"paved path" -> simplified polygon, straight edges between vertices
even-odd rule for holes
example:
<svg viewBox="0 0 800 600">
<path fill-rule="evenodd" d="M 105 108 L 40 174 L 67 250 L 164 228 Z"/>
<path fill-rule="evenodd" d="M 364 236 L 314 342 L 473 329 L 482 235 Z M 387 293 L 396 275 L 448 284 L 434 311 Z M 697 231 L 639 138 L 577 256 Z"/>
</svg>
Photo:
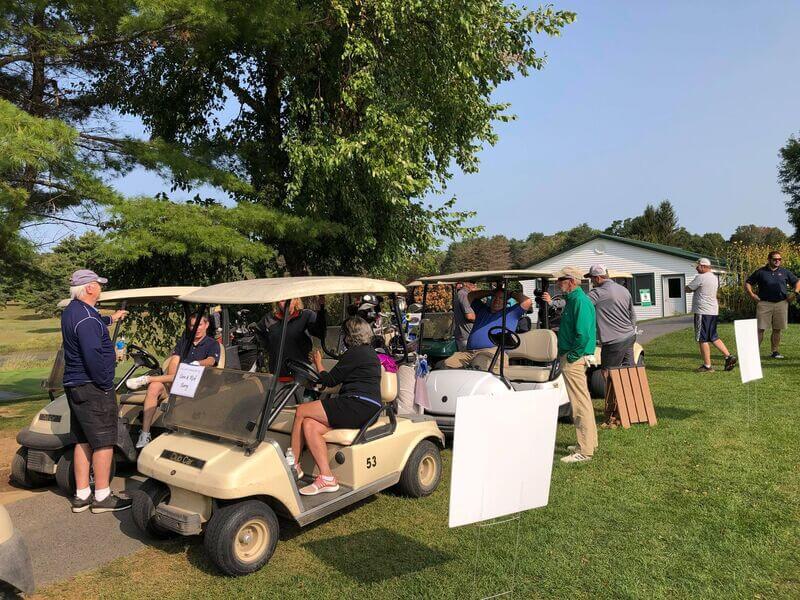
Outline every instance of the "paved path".
<svg viewBox="0 0 800 600">
<path fill-rule="evenodd" d="M 0 493 L 0 504 L 5 504 L 16 528 L 20 531 L 28 546 L 32 560 L 36 587 L 71 577 L 79 572 L 98 568 L 119 557 L 129 555 L 144 547 L 145 543 L 131 517 L 130 511 L 95 515 L 88 511 L 78 514 L 72 513 L 67 499 L 53 488 L 38 492 L 10 491 Z M 137 487 L 141 476 L 124 478 L 118 476 L 112 483 L 112 489 L 131 491 Z"/>
<path fill-rule="evenodd" d="M 662 335 L 687 328 L 693 325 L 693 315 L 689 314 L 675 317 L 642 322 L 637 326 L 641 332 L 637 337 L 637 341 L 643 345 Z"/>
<path fill-rule="evenodd" d="M 89 511 L 76 515 L 71 513 L 67 499 L 52 489 L 32 493 L 20 490 L 0 491 L 0 504 L 6 504 L 13 521 L 24 537 L 32 554 L 34 573 L 37 585 L 42 585 L 70 577 L 80 572 L 97 568 L 117 558 L 131 554 L 144 547 L 145 543 L 131 519 L 130 510 L 114 514 L 92 515 Z M 639 343 L 645 344 L 661 335 L 686 328 L 692 325 L 692 315 L 640 323 Z M 119 477 L 114 480 L 112 487 L 116 490 L 134 490 L 139 484 L 141 476 Z"/>
</svg>

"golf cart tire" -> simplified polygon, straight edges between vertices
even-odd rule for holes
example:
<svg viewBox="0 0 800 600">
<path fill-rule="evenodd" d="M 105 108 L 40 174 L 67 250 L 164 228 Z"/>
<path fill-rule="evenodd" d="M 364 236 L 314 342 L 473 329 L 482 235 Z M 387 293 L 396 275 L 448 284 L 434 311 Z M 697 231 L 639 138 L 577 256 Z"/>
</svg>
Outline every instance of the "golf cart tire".
<svg viewBox="0 0 800 600">
<path fill-rule="evenodd" d="M 592 370 L 588 375 L 588 382 L 590 394 L 592 398 L 605 398 L 606 386 L 605 379 L 602 374 L 602 371 L 599 367 Z"/>
<path fill-rule="evenodd" d="M 12 459 L 11 470 L 11 479 L 20 486 L 31 489 L 39 488 L 48 485 L 51 481 L 51 477 L 45 474 L 38 473 L 27 468 L 27 460 L 28 448 L 20 447 L 17 451 Z"/>
<path fill-rule="evenodd" d="M 442 462 L 439 447 L 429 440 L 422 440 L 414 449 L 409 457 L 403 470 L 398 485 L 399 491 L 404 495 L 415 498 L 419 498 L 427 496 L 434 492 L 438 486 L 442 476 Z"/>
<path fill-rule="evenodd" d="M 637 367 L 641 367 L 645 366 L 644 355 L 645 357 L 643 350 L 638 357 L 636 364 Z"/>
<path fill-rule="evenodd" d="M 154 539 L 167 539 L 177 534 L 158 525 L 155 520 L 155 510 L 158 505 L 169 500 L 170 496 L 170 491 L 167 485 L 159 481 L 148 478 L 139 488 L 131 494 L 132 502 L 131 510 L 133 521 L 142 532 Z"/>
<path fill-rule="evenodd" d="M 74 496 L 76 492 L 76 486 L 73 465 L 73 458 L 74 448 L 70 448 L 61 456 L 57 464 L 55 478 L 59 489 L 67 496 Z M 116 460 L 113 456 L 110 467 L 110 474 L 109 481 L 113 480 L 116 470 Z"/>
<path fill-rule="evenodd" d="M 222 573 L 231 576 L 242 576 L 258 571 L 268 562 L 275 550 L 279 536 L 279 523 L 273 510 L 265 503 L 259 500 L 247 500 L 215 509 L 205 531 L 204 543 L 209 559 Z M 261 540 L 256 542 L 258 552 L 255 556 L 245 559 L 240 554 L 247 551 L 237 544 L 243 532 L 241 530 L 249 524 L 253 525 L 249 535 L 264 536 Z"/>
</svg>

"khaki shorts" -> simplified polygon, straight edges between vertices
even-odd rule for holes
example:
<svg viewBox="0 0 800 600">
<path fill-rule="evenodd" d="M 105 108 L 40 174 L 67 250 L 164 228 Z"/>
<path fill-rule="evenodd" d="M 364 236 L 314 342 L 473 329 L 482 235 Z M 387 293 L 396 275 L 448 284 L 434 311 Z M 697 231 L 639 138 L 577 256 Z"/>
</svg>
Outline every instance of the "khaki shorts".
<svg viewBox="0 0 800 600">
<path fill-rule="evenodd" d="M 758 329 L 763 330 L 773 329 L 774 330 L 785 330 L 788 326 L 788 301 L 774 302 L 760 301 L 757 306 L 756 317 L 757 315 L 757 325 Z"/>
</svg>

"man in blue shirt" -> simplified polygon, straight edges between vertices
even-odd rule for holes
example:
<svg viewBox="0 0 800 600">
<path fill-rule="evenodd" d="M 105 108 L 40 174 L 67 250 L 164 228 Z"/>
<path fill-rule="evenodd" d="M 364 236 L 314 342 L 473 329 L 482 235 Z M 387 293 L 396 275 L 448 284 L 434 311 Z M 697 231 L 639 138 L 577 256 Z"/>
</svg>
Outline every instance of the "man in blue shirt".
<svg viewBox="0 0 800 600">
<path fill-rule="evenodd" d="M 94 513 L 123 510 L 130 507 L 131 501 L 111 493 L 109 482 L 113 448 L 117 441 L 117 407 L 114 388 L 115 355 L 107 326 L 125 317 L 127 311 L 118 311 L 109 317 L 101 316 L 95 307 L 107 280 L 87 268 L 73 273 L 70 279 L 71 301 L 62 313 L 61 322 L 65 366 L 63 384 L 70 410 L 70 428 L 77 441 L 73 460 L 77 494 L 71 499 L 72 512 L 82 512 L 89 508 Z M 90 501 L 91 491 L 89 479 L 90 465 L 93 470 L 95 481 L 94 501 Z"/>
<path fill-rule="evenodd" d="M 502 288 L 499 284 L 494 290 L 477 290 L 469 293 L 468 298 L 471 307 L 475 315 L 475 319 L 467 343 L 467 349 L 453 354 L 442 362 L 444 367 L 453 369 L 471 367 L 483 370 L 487 370 L 497 349 L 487 336 L 491 329 L 502 326 L 503 292 Z M 532 305 L 531 299 L 518 292 L 514 292 L 510 296 L 517 302 L 514 306 L 507 309 L 506 318 L 506 328 L 512 332 L 516 331 L 518 323 L 522 316 L 528 312 Z M 499 372 L 499 361 L 494 365 L 495 372 Z M 483 302 L 485 297 L 491 297 L 491 303 Z M 508 364 L 507 357 L 503 357 L 504 365 Z"/>
<path fill-rule="evenodd" d="M 188 338 L 185 333 L 178 341 L 172 353 L 164 375 L 146 375 L 130 379 L 125 383 L 129 389 L 134 390 L 147 386 L 147 391 L 143 406 L 142 421 L 142 428 L 136 447 L 142 448 L 151 441 L 150 429 L 159 400 L 167 396 L 167 386 L 173 382 L 179 366 L 181 362 L 188 364 L 204 366 L 214 366 L 219 362 L 220 354 L 220 346 L 218 342 L 207 335 L 209 320 L 206 315 L 201 315 L 192 343 L 188 345 Z M 196 317 L 192 317 L 189 322 L 190 332 L 195 326 Z"/>
<path fill-rule="evenodd" d="M 782 331 L 788 327 L 788 304 L 795 299 L 800 291 L 800 279 L 793 273 L 782 267 L 782 257 L 779 251 L 771 251 L 768 256 L 767 264 L 754 272 L 746 281 L 745 288 L 748 294 L 758 303 L 756 312 L 759 344 L 763 341 L 765 330 L 771 327 L 771 359 L 784 359 L 779 350 Z M 752 287 L 757 286 L 757 293 Z"/>
</svg>

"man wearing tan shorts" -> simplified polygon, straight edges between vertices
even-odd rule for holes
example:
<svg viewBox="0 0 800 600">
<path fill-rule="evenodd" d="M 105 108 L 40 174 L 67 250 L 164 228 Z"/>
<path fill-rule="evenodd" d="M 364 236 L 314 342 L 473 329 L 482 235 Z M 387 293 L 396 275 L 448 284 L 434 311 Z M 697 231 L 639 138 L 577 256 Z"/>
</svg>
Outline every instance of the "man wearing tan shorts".
<svg viewBox="0 0 800 600">
<path fill-rule="evenodd" d="M 781 252 L 773 251 L 769 254 L 767 264 L 750 275 L 745 284 L 745 288 L 748 294 L 758 303 L 756 312 L 759 344 L 763 341 L 764 334 L 767 329 L 771 329 L 771 359 L 784 359 L 779 349 L 782 332 L 788 327 L 788 304 L 795 299 L 800 291 L 800 279 L 794 274 L 781 266 L 782 262 Z"/>
</svg>

